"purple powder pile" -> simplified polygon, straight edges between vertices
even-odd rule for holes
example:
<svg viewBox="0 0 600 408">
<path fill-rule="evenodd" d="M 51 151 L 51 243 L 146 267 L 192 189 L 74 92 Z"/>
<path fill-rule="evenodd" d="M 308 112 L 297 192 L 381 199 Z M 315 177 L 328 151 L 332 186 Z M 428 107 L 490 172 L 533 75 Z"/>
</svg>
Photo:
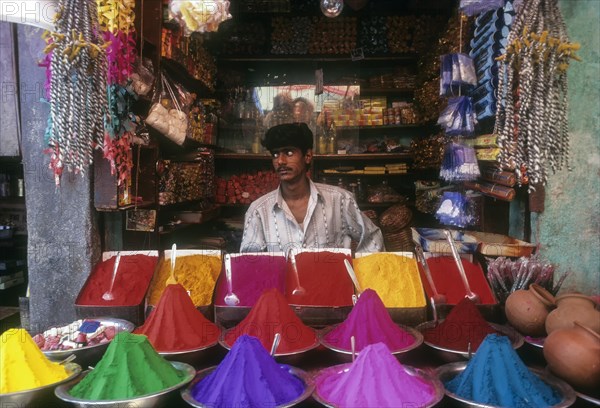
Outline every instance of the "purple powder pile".
<svg viewBox="0 0 600 408">
<path fill-rule="evenodd" d="M 287 403 L 296 399 L 304 392 L 305 386 L 303 381 L 291 374 L 288 367 L 279 365 L 262 346 L 259 340 L 250 336 L 244 335 L 239 337 L 225 358 L 213 372 L 195 385 L 191 393 L 194 399 L 203 404 L 213 407 L 273 407 Z"/>
</svg>

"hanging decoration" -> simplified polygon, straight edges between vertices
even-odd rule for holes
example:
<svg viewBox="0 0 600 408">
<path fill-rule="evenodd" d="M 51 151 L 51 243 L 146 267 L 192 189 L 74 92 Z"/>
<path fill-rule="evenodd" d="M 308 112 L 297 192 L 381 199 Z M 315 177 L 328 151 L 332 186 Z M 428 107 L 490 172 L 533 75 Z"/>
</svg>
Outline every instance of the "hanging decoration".
<svg viewBox="0 0 600 408">
<path fill-rule="evenodd" d="M 473 147 L 468 146 L 454 142 L 450 142 L 446 147 L 440 171 L 440 178 L 449 182 L 456 182 L 476 180 L 480 175 L 480 171 L 475 151 Z"/>
<path fill-rule="evenodd" d="M 183 29 L 186 36 L 190 35 L 194 32 L 204 33 L 217 31 L 220 24 L 225 21 L 233 17 L 229 12 L 230 2 L 225 0 L 194 0 L 190 1 L 172 0 L 169 3 L 169 10 L 172 15 L 179 23 Z"/>
<path fill-rule="evenodd" d="M 483 13 L 501 8 L 504 6 L 504 0 L 461 0 L 459 8 L 461 12 L 468 16 L 472 16 L 478 14 Z"/>
<path fill-rule="evenodd" d="M 441 224 L 446 225 L 450 225 L 462 228 L 472 224 L 476 221 L 477 215 L 473 211 L 475 207 L 469 198 L 461 192 L 451 191 L 444 191 L 441 199 L 441 203 L 435 215 Z"/>
<path fill-rule="evenodd" d="M 344 0 L 320 0 L 320 8 L 323 14 L 327 17 L 332 18 L 336 17 L 340 15 L 343 9 L 344 5 Z"/>
<path fill-rule="evenodd" d="M 451 96 L 460 94 L 462 89 L 466 91 L 474 88 L 477 84 L 477 78 L 472 58 L 465 54 L 459 53 L 453 53 L 440 56 L 440 96 Z"/>
<path fill-rule="evenodd" d="M 111 174 L 117 176 L 117 185 L 121 186 L 130 184 L 133 165 L 131 146 L 132 136 L 135 132 L 139 121 L 132 111 L 131 107 L 136 96 L 128 85 L 134 69 L 137 54 L 136 50 L 134 0 L 96 0 L 99 25 L 103 30 L 101 34 L 107 45 L 106 51 L 107 63 L 107 85 L 106 89 L 108 113 L 105 118 L 105 131 L 103 143 L 103 156 L 111 163 Z"/>
<path fill-rule="evenodd" d="M 471 98 L 466 96 L 455 97 L 449 98 L 448 105 L 440 115 L 437 122 L 440 125 L 444 128 L 446 135 L 451 136 L 463 136 L 467 137 L 473 135 L 477 121 L 476 118 L 476 114 L 473 108 Z"/>
<path fill-rule="evenodd" d="M 515 170 L 521 184 L 528 181 L 530 193 L 534 191 L 536 185 L 545 185 L 550 171 L 555 172 L 569 165 L 569 142 L 567 112 L 568 104 L 567 70 L 571 59 L 580 60 L 574 53 L 580 48 L 579 44 L 570 42 L 567 34 L 566 27 L 556 0 L 532 0 L 523 3 L 517 11 L 516 17 L 509 34 L 506 53 L 499 58 L 501 65 L 499 70 L 498 101 L 494 133 L 498 134 L 498 143 L 501 149 L 499 160 L 502 167 Z"/>
<path fill-rule="evenodd" d="M 48 65 L 50 116 L 46 134 L 49 146 L 44 152 L 50 154 L 50 167 L 53 171 L 56 185 L 60 185 L 60 177 L 64 169 L 83 174 L 92 161 L 92 150 L 95 143 L 102 144 L 104 133 L 103 123 L 106 111 L 106 62 L 105 45 L 98 33 L 98 18 L 95 2 L 91 0 L 58 0 L 59 13 L 55 25 L 56 31 L 45 34 L 47 45 L 45 52 L 52 54 Z"/>
</svg>

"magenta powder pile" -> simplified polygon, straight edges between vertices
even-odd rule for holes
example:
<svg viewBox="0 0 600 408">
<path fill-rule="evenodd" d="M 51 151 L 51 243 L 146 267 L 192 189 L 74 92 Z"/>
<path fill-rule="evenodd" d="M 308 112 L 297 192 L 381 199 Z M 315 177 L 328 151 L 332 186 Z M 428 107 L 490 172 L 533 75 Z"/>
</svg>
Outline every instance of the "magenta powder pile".
<svg viewBox="0 0 600 408">
<path fill-rule="evenodd" d="M 420 407 L 430 404 L 436 397 L 436 390 L 434 384 L 423 378 L 410 375 L 392 354 L 385 344 L 379 343 L 366 347 L 359 355 L 354 363 L 346 365 L 348 370 L 343 370 L 338 366 L 323 370 L 315 379 L 316 393 L 327 402 L 337 407 L 378 407 Z"/>
<path fill-rule="evenodd" d="M 243 255 L 231 257 L 232 281 L 233 292 L 238 296 L 240 303 L 236 306 L 241 306 L 252 307 L 265 290 L 274 288 L 278 289 L 281 293 L 285 293 L 285 275 L 287 264 L 284 256 L 276 256 L 268 254 L 260 254 L 256 255 Z M 227 282 L 223 273 L 216 290 L 215 304 L 219 306 L 225 306 L 224 298 L 227 293 Z"/>
<path fill-rule="evenodd" d="M 402 329 L 394 323 L 383 303 L 375 291 L 371 289 L 367 289 L 361 295 L 345 321 L 333 329 L 325 336 L 325 340 L 332 346 L 346 350 L 351 350 L 351 337 L 355 336 L 355 345 L 357 353 L 369 345 L 382 342 L 391 350 L 395 351 L 411 346 L 415 341 L 414 335 Z"/>
</svg>

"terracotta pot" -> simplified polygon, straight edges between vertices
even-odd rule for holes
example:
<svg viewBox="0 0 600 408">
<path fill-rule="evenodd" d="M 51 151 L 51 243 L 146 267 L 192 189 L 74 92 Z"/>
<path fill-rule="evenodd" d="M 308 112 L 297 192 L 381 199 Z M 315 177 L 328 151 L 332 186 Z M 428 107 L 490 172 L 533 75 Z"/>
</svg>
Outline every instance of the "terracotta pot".
<svg viewBox="0 0 600 408">
<path fill-rule="evenodd" d="M 600 334 L 576 321 L 571 328 L 559 329 L 552 332 L 546 339 L 544 343 L 543 353 L 549 368 L 554 374 L 580 390 L 592 389 L 600 384 Z"/>
<path fill-rule="evenodd" d="M 531 284 L 527 290 L 518 290 L 510 294 L 506 300 L 505 305 L 505 312 L 508 322 L 517 330 L 524 335 L 535 337 L 541 337 L 545 335 L 545 320 L 549 312 L 555 305 L 555 300 L 553 295 L 538 284 Z"/>
<path fill-rule="evenodd" d="M 548 334 L 556 330 L 566 328 L 571 328 L 575 319 L 576 321 L 600 334 L 600 311 L 596 309 L 596 304 L 591 297 L 577 293 L 568 293 L 556 297 L 556 302 L 557 308 L 549 313 L 546 319 L 545 327 Z"/>
</svg>

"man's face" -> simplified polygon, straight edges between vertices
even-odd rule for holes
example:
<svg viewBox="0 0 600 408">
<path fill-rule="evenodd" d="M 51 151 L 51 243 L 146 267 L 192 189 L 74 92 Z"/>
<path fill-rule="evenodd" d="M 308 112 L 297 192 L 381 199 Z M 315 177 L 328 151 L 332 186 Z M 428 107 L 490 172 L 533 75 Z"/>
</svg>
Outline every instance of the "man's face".
<svg viewBox="0 0 600 408">
<path fill-rule="evenodd" d="M 283 147 L 271 151 L 274 168 L 282 182 L 292 182 L 304 177 L 312 158 L 312 150 L 307 150 L 306 154 L 303 155 L 301 150 L 296 147 Z"/>
</svg>

